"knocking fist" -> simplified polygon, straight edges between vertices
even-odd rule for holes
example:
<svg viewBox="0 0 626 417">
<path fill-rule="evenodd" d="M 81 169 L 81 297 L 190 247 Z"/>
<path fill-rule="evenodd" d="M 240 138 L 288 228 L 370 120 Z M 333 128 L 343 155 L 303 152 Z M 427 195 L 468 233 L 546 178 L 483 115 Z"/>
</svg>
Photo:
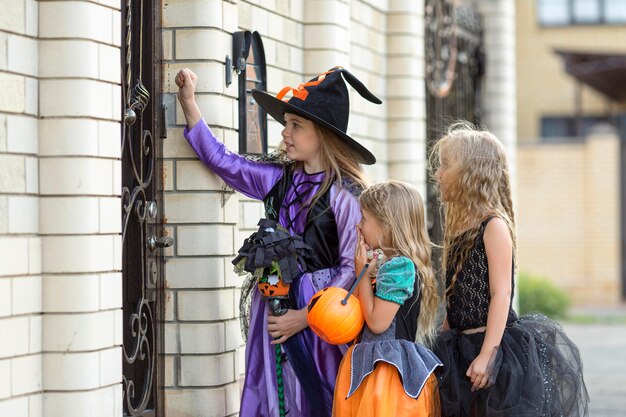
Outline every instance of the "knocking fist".
<svg viewBox="0 0 626 417">
<path fill-rule="evenodd" d="M 179 101 L 183 104 L 187 101 L 193 100 L 197 81 L 197 75 L 188 68 L 182 68 L 178 73 L 175 78 L 175 84 L 179 87 L 178 96 Z"/>
</svg>

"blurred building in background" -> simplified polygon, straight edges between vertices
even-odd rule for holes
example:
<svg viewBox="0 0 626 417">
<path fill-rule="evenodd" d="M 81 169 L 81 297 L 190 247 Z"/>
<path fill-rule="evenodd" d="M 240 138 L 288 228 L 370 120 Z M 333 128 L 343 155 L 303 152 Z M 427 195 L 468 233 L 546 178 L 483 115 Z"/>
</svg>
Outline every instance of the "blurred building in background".
<svg viewBox="0 0 626 417">
<path fill-rule="evenodd" d="M 522 0 L 516 2 L 518 175 L 518 192 L 519 270 L 548 278 L 566 291 L 577 305 L 615 305 L 626 298 L 626 271 L 624 267 L 626 227 L 624 199 L 626 195 L 624 143 L 626 139 L 626 40 L 626 2 L 619 0 Z"/>
<path fill-rule="evenodd" d="M 202 165 L 183 137 L 184 119 L 176 100 L 175 73 L 185 66 L 199 74 L 197 101 L 207 121 L 233 152 L 256 153 L 272 149 L 280 139 L 281 126 L 264 115 L 249 98 L 250 88 L 264 88 L 275 94 L 286 85 L 295 86 L 336 65 L 345 66 L 383 100 L 381 107 L 353 99 L 349 132 L 377 155 L 378 163 L 367 171 L 373 181 L 395 178 L 415 183 L 428 198 L 430 227 L 437 228 L 434 194 L 427 184 L 426 155 L 430 143 L 450 117 L 469 118 L 490 128 L 506 145 L 514 167 L 516 158 L 515 0 L 454 1 L 450 0 L 132 0 L 62 1 L 0 0 L 0 417 L 58 417 L 72 415 L 99 417 L 142 416 L 191 417 L 238 415 L 245 346 L 240 336 L 238 304 L 241 278 L 234 273 L 230 261 L 263 212 L 261 205 L 225 188 L 223 183 Z"/>
</svg>

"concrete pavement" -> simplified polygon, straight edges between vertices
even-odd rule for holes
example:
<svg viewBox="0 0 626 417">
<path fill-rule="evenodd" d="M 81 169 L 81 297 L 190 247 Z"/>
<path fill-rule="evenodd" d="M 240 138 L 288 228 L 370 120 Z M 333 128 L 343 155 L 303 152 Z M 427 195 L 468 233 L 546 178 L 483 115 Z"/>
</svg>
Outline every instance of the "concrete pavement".
<svg viewBox="0 0 626 417">
<path fill-rule="evenodd" d="M 584 324 L 562 323 L 568 335 L 579 347 L 584 367 L 584 377 L 590 398 L 589 417 L 626 417 L 626 324 Z"/>
</svg>

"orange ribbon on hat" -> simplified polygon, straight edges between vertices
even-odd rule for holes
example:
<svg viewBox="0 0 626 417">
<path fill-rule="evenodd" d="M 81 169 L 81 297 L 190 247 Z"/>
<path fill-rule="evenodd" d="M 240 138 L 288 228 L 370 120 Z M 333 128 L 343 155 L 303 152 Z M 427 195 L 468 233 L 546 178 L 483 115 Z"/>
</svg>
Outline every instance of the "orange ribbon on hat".
<svg viewBox="0 0 626 417">
<path fill-rule="evenodd" d="M 326 75 L 332 72 L 341 67 L 335 67 L 330 70 L 319 75 L 316 80 L 301 84 L 296 88 L 288 86 L 284 87 L 276 96 L 277 99 L 285 101 L 283 98 L 288 92 L 293 91 L 293 96 L 303 101 L 305 101 L 309 93 L 305 88 L 306 87 L 317 86 L 325 79 Z"/>
</svg>

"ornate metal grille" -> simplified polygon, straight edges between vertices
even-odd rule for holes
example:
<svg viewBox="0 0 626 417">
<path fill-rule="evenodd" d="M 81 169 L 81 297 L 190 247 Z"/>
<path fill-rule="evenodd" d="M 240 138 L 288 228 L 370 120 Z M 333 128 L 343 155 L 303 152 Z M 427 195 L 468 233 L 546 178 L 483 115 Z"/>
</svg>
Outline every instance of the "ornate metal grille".
<svg viewBox="0 0 626 417">
<path fill-rule="evenodd" d="M 426 27 L 425 40 L 427 106 L 427 151 L 429 156 L 433 144 L 445 133 L 445 127 L 453 120 L 463 119 L 478 125 L 481 119 L 481 81 L 483 72 L 484 56 L 482 45 L 482 24 L 480 14 L 469 5 L 456 6 L 454 0 L 427 0 L 425 6 L 425 23 Z M 430 235 L 434 242 L 440 244 L 442 240 L 442 213 L 434 185 L 430 180 L 427 185 L 428 219 Z"/>
<path fill-rule="evenodd" d="M 157 41 L 155 22 L 161 21 L 155 14 L 160 4 L 153 4 L 152 0 L 126 0 L 122 6 L 123 29 L 122 70 L 123 112 L 121 153 L 122 157 L 122 183 L 121 202 L 122 206 L 123 294 L 123 374 L 124 416 L 159 416 L 162 402 L 158 386 L 162 373 L 159 366 L 158 355 L 161 351 L 162 283 L 160 247 L 170 245 L 172 241 L 157 237 L 162 235 L 161 206 L 161 174 L 157 161 L 160 157 L 160 138 L 155 137 L 158 113 L 155 103 L 155 89 L 159 85 L 160 51 Z"/>
</svg>

